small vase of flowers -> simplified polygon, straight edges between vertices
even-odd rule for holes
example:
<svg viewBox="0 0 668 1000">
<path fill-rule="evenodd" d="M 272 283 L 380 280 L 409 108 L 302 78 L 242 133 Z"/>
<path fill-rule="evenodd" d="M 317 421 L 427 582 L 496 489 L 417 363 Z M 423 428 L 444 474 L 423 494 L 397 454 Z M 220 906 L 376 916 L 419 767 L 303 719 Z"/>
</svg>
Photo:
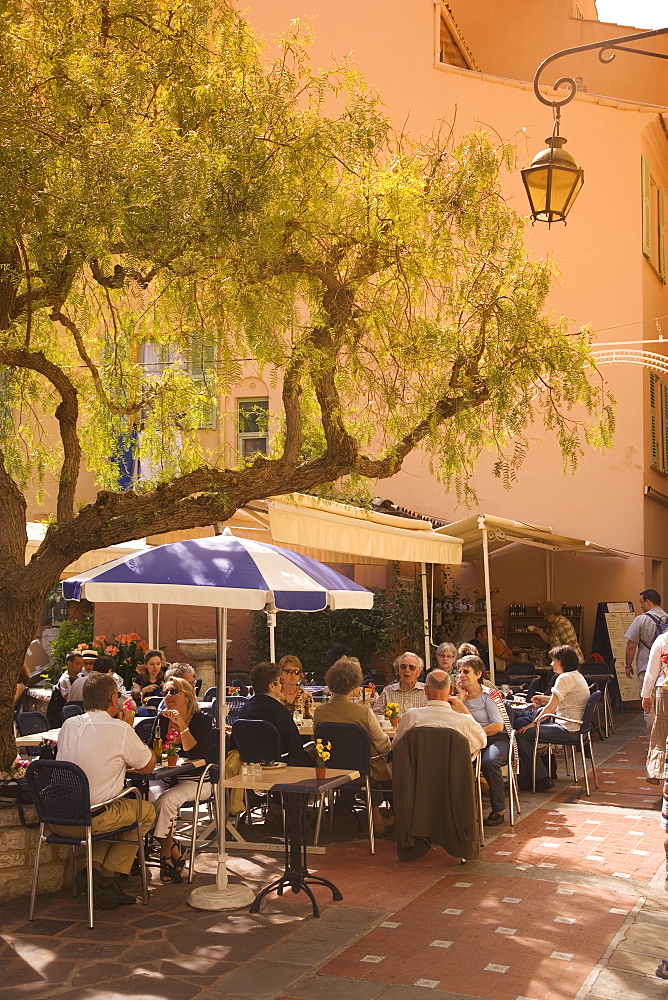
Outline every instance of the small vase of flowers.
<svg viewBox="0 0 668 1000">
<path fill-rule="evenodd" d="M 398 703 L 390 702 L 386 705 L 385 712 L 385 716 L 390 722 L 395 729 L 399 723 L 400 707 Z"/>
<path fill-rule="evenodd" d="M 315 744 L 316 762 L 315 770 L 317 779 L 324 779 L 326 776 L 327 762 L 330 758 L 331 742 L 324 742 L 320 739 L 317 739 Z"/>
</svg>

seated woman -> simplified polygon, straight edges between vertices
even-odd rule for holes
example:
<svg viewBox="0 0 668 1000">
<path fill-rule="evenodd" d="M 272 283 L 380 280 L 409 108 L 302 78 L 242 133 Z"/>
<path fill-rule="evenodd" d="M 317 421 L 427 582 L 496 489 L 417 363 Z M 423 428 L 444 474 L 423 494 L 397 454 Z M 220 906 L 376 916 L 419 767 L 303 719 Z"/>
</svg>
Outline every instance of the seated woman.
<svg viewBox="0 0 668 1000">
<path fill-rule="evenodd" d="M 149 697 L 155 696 L 163 697 L 163 683 L 166 665 L 164 656 L 160 650 L 147 650 L 144 656 L 144 665 L 137 668 L 137 672 L 132 680 L 132 694 L 135 699 L 144 701 Z"/>
<path fill-rule="evenodd" d="M 444 670 L 456 677 L 457 673 L 455 664 L 458 657 L 457 647 L 453 644 L 448 642 L 442 642 L 436 650 L 434 667 Z"/>
<path fill-rule="evenodd" d="M 491 813 L 484 821 L 484 825 L 493 826 L 504 823 L 505 801 L 504 783 L 500 768 L 507 764 L 510 741 L 505 729 L 503 718 L 494 698 L 482 685 L 484 674 L 484 666 L 482 660 L 476 656 L 469 655 L 460 659 L 458 663 L 459 671 L 457 681 L 457 692 L 473 717 L 485 731 L 487 738 L 487 745 L 482 752 L 482 770 L 489 787 Z"/>
<path fill-rule="evenodd" d="M 303 718 L 313 718 L 313 697 L 301 684 L 303 677 L 303 670 L 301 662 L 297 656 L 288 654 L 280 659 L 278 666 L 281 670 L 280 680 L 281 684 L 281 691 L 279 697 L 280 702 L 288 708 L 292 715 L 297 711 L 301 711 Z"/>
<path fill-rule="evenodd" d="M 26 664 L 24 663 L 21 668 L 18 675 L 14 701 L 14 705 L 16 706 L 27 687 L 30 679 L 30 671 Z"/>
<path fill-rule="evenodd" d="M 533 750 L 536 737 L 536 725 L 541 721 L 541 733 L 546 739 L 565 730 L 572 732 L 578 731 L 590 694 L 586 679 L 579 671 L 580 660 L 575 649 L 569 645 L 561 645 L 550 650 L 551 666 L 557 676 L 551 693 L 534 695 L 531 702 L 540 709 L 532 719 L 516 719 L 518 748 L 520 759 L 520 788 L 530 788 L 533 763 Z M 553 787 L 553 783 L 539 754 L 536 759 L 536 791 L 544 791 Z M 555 720 L 551 722 L 542 721 L 553 715 Z"/>
<path fill-rule="evenodd" d="M 318 726 L 325 722 L 355 724 L 366 730 L 370 737 L 372 757 L 385 754 L 390 750 L 390 742 L 388 736 L 383 732 L 376 716 L 368 705 L 351 699 L 361 697 L 361 687 L 363 676 L 359 660 L 353 657 L 341 657 L 326 673 L 325 682 L 332 693 L 330 701 L 316 706 L 314 713 L 314 735 L 317 739 Z M 381 816 L 379 804 L 382 799 L 380 793 L 373 793 L 372 798 L 372 811 L 374 831 L 379 834 L 386 832 L 394 825 L 394 818 Z M 392 780 L 385 759 L 370 761 L 370 778 L 375 785 Z"/>
<path fill-rule="evenodd" d="M 208 758 L 211 740 L 212 718 L 199 711 L 193 687 L 181 677 L 171 677 L 164 687 L 165 709 L 157 719 L 164 746 L 179 742 L 182 748 L 182 756 L 194 760 Z M 181 804 L 195 798 L 198 777 L 192 777 L 173 784 L 157 779 L 151 780 L 149 787 L 149 800 L 155 805 L 157 817 L 153 834 L 160 844 L 160 881 L 165 884 L 181 881 L 181 872 L 185 863 L 180 847 L 173 837 L 173 829 Z M 206 782 L 202 789 L 202 797 L 206 799 L 211 793 L 211 786 Z"/>
</svg>

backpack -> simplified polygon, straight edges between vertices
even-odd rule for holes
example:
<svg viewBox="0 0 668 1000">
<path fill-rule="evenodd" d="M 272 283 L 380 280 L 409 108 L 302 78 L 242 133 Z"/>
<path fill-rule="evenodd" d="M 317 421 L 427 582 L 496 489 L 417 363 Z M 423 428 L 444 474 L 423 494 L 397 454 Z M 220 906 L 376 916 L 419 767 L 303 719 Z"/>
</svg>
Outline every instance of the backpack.
<svg viewBox="0 0 668 1000">
<path fill-rule="evenodd" d="M 651 612 L 645 612 L 644 615 L 650 618 L 655 623 L 655 634 L 652 643 L 648 644 L 640 637 L 640 643 L 648 649 L 650 649 L 654 641 L 662 634 L 668 630 L 668 616 L 662 621 L 658 620 Z"/>
</svg>

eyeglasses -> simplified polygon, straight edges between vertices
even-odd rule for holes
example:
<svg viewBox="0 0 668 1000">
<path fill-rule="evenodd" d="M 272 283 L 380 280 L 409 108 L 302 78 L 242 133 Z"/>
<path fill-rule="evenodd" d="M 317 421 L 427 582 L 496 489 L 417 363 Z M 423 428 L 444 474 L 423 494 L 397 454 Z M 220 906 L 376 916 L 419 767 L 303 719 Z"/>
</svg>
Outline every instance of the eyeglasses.
<svg viewBox="0 0 668 1000">
<path fill-rule="evenodd" d="M 292 668 L 284 668 L 282 673 L 293 675 L 300 676 L 302 672 L 301 670 Z"/>
<path fill-rule="evenodd" d="M 179 693 L 179 689 L 163 689 L 163 694 L 164 696 L 175 695 Z"/>
<path fill-rule="evenodd" d="M 448 659 L 455 659 L 455 654 L 447 652 L 445 652 L 437 654 L 439 659 L 443 658 Z"/>
<path fill-rule="evenodd" d="M 399 669 L 404 669 L 417 670 L 419 669 L 418 665 L 410 663 L 400 663 L 399 665 Z"/>
</svg>

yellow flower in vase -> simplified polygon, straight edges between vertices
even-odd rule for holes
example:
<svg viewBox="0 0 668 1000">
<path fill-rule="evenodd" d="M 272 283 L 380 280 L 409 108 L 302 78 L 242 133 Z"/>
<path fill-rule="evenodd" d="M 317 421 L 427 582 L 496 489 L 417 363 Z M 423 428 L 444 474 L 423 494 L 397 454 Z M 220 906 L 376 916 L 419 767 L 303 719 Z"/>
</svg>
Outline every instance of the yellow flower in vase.
<svg viewBox="0 0 668 1000">
<path fill-rule="evenodd" d="M 386 705 L 385 712 L 385 717 L 389 719 L 398 719 L 400 714 L 400 707 L 398 703 L 391 702 Z"/>
<path fill-rule="evenodd" d="M 315 744 L 316 762 L 316 766 L 319 768 L 325 768 L 328 760 L 330 759 L 331 744 L 330 742 L 324 743 L 321 739 L 317 739 Z"/>
</svg>

